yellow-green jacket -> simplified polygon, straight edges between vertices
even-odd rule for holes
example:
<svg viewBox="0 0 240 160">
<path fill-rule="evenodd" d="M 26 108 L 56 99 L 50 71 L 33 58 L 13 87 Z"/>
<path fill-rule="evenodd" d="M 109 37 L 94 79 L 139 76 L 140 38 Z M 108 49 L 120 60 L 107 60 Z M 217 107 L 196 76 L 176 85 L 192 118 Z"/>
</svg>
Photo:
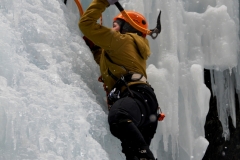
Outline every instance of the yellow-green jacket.
<svg viewBox="0 0 240 160">
<path fill-rule="evenodd" d="M 93 0 L 88 8 L 81 18 L 79 22 L 79 27 L 83 34 L 95 44 L 103 49 L 102 50 L 101 54 L 95 54 L 94 58 L 99 65 L 102 78 L 106 87 L 108 92 L 112 90 L 115 83 L 116 82 L 111 74 L 118 78 L 128 73 L 128 71 L 141 74 L 147 78 L 146 71 L 146 61 L 150 54 L 150 50 L 148 40 L 134 33 L 130 33 L 122 34 L 119 32 L 114 31 L 110 28 L 104 27 L 97 23 L 97 21 L 100 17 L 102 12 L 110 5 L 106 0 Z M 145 82 L 132 82 L 128 85 Z"/>
</svg>

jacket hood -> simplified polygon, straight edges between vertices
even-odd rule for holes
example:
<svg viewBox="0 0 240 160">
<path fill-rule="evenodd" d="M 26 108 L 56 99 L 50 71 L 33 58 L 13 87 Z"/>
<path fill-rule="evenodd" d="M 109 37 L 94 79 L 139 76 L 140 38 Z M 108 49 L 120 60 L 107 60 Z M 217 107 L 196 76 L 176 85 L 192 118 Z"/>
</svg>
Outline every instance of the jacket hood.
<svg viewBox="0 0 240 160">
<path fill-rule="evenodd" d="M 135 33 L 126 33 L 129 34 L 134 40 L 134 41 L 138 48 L 139 52 L 141 56 L 144 60 L 147 60 L 151 53 L 150 50 L 149 43 L 147 39 L 140 36 Z"/>
</svg>

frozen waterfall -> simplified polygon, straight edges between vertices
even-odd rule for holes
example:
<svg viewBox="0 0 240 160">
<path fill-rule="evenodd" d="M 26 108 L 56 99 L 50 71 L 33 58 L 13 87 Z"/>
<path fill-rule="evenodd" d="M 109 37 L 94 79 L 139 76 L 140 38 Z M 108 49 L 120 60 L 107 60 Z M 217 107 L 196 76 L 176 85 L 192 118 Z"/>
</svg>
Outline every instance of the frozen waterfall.
<svg viewBox="0 0 240 160">
<path fill-rule="evenodd" d="M 33 160 L 123 160 L 124 156 L 121 152 L 120 141 L 111 135 L 107 123 L 107 108 L 105 102 L 105 94 L 102 88 L 102 84 L 97 81 L 99 70 L 89 50 L 82 39 L 82 35 L 78 28 L 79 13 L 73 0 L 67 0 L 67 7 L 62 0 L 0 0 L 0 151 L 0 160 L 16 160 L 20 159 Z M 209 143 L 205 138 L 204 126 L 209 107 L 210 92 L 204 83 L 203 72 L 204 68 L 211 70 L 212 89 L 214 94 L 217 98 L 219 118 L 223 126 L 223 135 L 227 141 L 230 137 L 228 126 L 228 116 L 231 116 L 234 126 L 236 126 L 235 101 L 234 93 L 240 91 L 239 44 L 239 0 L 233 0 L 147 0 L 119 0 L 126 10 L 135 10 L 145 15 L 149 22 L 149 29 L 155 28 L 157 15 L 161 9 L 162 32 L 155 41 L 148 37 L 151 46 L 152 54 L 148 62 L 148 80 L 155 90 L 160 105 L 166 116 L 163 122 L 159 122 L 158 129 L 151 146 L 155 156 L 159 159 L 170 160 L 201 160 Z M 115 6 L 111 6 L 103 13 L 103 25 L 111 27 L 113 16 L 119 13 Z M 82 0 L 83 9 L 87 8 L 92 0 Z"/>
</svg>

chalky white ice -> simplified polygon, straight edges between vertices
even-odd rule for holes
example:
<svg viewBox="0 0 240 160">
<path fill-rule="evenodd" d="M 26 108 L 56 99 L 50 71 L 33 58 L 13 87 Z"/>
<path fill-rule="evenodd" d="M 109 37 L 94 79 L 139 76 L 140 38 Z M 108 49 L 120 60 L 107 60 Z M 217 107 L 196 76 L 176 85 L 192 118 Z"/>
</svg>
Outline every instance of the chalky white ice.
<svg viewBox="0 0 240 160">
<path fill-rule="evenodd" d="M 99 70 L 89 50 L 82 39 L 82 35 L 78 27 L 79 13 L 73 0 L 67 0 L 67 7 L 62 0 L 0 0 L 0 151 L 0 160 L 15 160 L 19 159 L 36 160 L 123 160 L 124 156 L 121 152 L 120 141 L 111 135 L 107 123 L 107 109 L 102 84 L 97 81 Z M 234 127 L 236 123 L 234 90 L 240 91 L 240 73 L 238 56 L 239 52 L 239 2 L 235 0 L 164 0 L 119 0 L 126 10 L 136 10 L 145 15 L 149 22 L 149 29 L 155 28 L 158 13 L 161 9 L 162 32 L 156 40 L 149 39 L 151 45 L 152 53 L 147 66 L 148 80 L 154 88 L 159 101 L 159 104 L 166 116 L 163 122 L 159 122 L 158 130 L 152 142 L 151 148 L 158 159 L 171 160 L 201 160 L 208 146 L 208 142 L 205 138 L 204 126 L 209 107 L 210 92 L 204 83 L 203 68 L 211 69 L 213 92 L 218 101 L 218 113 L 224 129 L 223 135 L 226 139 L 230 139 L 227 116 L 231 116 Z M 105 26 L 111 27 L 113 16 L 120 13 L 114 5 L 108 8 L 103 15 L 103 22 Z M 81 1 L 85 11 L 91 0 Z"/>
</svg>

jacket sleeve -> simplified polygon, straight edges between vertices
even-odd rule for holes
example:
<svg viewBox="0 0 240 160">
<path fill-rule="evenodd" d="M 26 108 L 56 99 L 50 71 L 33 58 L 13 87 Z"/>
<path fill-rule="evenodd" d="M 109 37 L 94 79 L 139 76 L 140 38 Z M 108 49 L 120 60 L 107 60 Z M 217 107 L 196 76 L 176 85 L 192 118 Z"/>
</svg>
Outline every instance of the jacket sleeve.
<svg viewBox="0 0 240 160">
<path fill-rule="evenodd" d="M 110 28 L 104 27 L 97 23 L 97 21 L 101 16 L 101 15 L 109 5 L 110 4 L 106 1 L 108 0 L 93 0 L 92 2 L 81 18 L 79 22 L 79 27 L 83 34 L 95 44 L 105 50 L 116 50 L 123 45 L 125 41 L 123 36 L 118 32 L 114 31 Z M 118 42 L 114 42 L 117 40 L 118 38 Z"/>
</svg>

